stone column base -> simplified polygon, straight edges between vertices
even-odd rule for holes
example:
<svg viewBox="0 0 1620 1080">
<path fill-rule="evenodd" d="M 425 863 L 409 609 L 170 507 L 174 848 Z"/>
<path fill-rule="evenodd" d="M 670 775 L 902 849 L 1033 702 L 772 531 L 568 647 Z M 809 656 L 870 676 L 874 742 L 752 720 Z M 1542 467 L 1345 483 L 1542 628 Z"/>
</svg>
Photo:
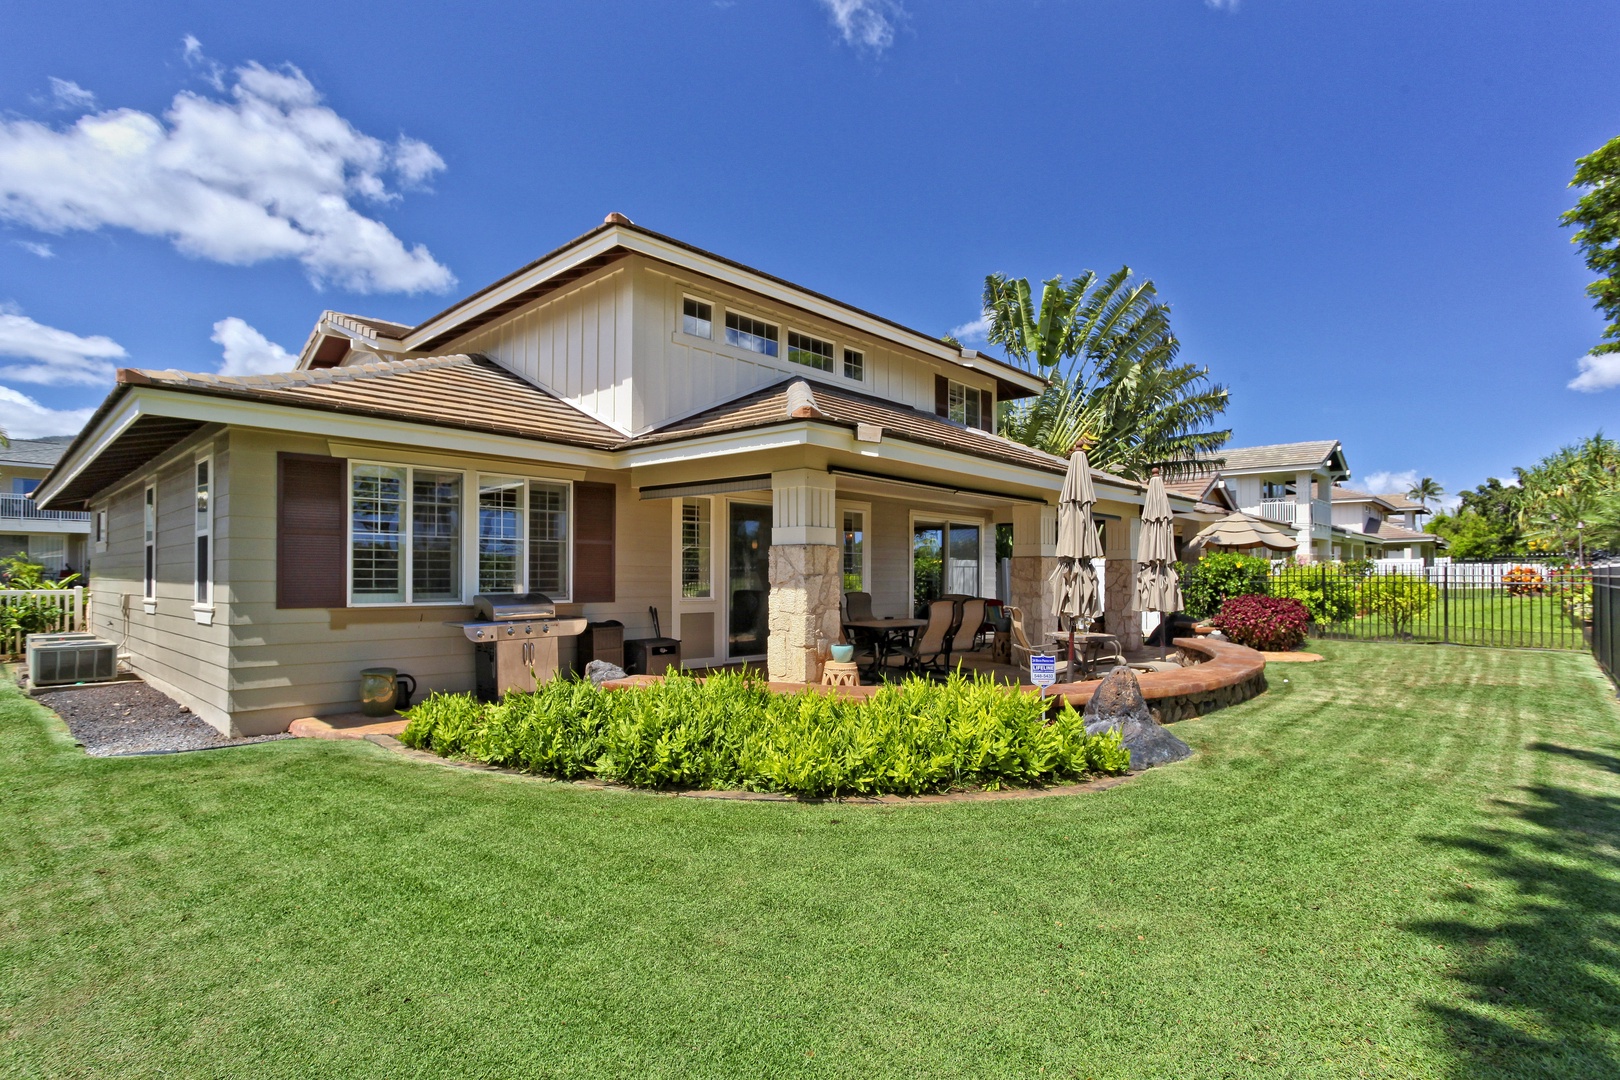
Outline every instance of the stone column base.
<svg viewBox="0 0 1620 1080">
<path fill-rule="evenodd" d="M 839 547 L 832 545 L 772 544 L 769 554 L 768 646 L 767 673 L 772 681 L 819 683 L 822 667 L 821 649 L 836 641 L 841 630 L 842 561 Z"/>
<path fill-rule="evenodd" d="M 1059 560 L 1050 556 L 1016 556 L 1011 557 L 1010 603 L 1022 609 L 1024 630 L 1033 645 L 1040 645 L 1059 628 L 1055 612 L 1055 598 L 1050 582 Z"/>
<path fill-rule="evenodd" d="M 1127 651 L 1141 648 L 1143 639 L 1140 614 L 1135 605 L 1135 580 L 1137 564 L 1131 559 L 1108 559 L 1105 564 L 1104 581 L 1104 625 L 1106 632 L 1115 636 Z"/>
</svg>

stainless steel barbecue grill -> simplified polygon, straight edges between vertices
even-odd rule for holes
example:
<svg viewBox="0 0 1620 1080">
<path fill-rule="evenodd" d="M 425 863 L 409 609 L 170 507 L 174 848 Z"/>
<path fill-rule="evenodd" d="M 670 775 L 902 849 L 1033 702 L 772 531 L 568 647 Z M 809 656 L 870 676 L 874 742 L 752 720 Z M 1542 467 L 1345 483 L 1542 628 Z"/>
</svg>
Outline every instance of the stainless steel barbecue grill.
<svg viewBox="0 0 1620 1080">
<path fill-rule="evenodd" d="M 467 638 L 475 644 L 475 683 L 479 697 L 493 701 L 511 690 L 528 691 L 556 676 L 559 667 L 558 639 L 580 635 L 588 622 L 583 618 L 558 618 L 554 602 L 543 593 L 481 594 L 474 598 L 473 621 L 458 623 Z"/>
</svg>

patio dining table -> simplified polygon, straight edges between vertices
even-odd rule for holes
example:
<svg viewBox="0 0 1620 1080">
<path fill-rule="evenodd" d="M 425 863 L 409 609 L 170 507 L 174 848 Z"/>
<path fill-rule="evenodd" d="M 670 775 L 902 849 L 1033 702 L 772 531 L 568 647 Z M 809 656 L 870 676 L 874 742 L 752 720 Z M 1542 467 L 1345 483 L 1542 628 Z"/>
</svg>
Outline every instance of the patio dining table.
<svg viewBox="0 0 1620 1080">
<path fill-rule="evenodd" d="M 1073 636 L 1075 645 L 1076 657 L 1083 674 L 1090 676 L 1090 669 L 1097 656 L 1104 654 L 1109 646 L 1123 655 L 1122 646 L 1117 636 L 1108 633 L 1076 631 Z M 1054 643 L 1067 647 L 1069 636 L 1068 632 L 1053 631 L 1051 637 Z"/>
<path fill-rule="evenodd" d="M 868 674 L 878 677 L 884 669 L 885 658 L 895 644 L 909 645 L 910 641 L 927 623 L 926 619 L 904 618 L 869 619 L 848 621 L 843 624 L 847 634 L 864 638 L 872 643 L 874 659 Z"/>
</svg>

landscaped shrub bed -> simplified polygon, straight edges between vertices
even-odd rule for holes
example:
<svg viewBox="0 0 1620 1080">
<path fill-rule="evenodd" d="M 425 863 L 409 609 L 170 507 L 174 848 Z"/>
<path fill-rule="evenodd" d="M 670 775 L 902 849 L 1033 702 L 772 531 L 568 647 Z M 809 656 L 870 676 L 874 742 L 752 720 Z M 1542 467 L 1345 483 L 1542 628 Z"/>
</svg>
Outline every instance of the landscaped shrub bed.
<svg viewBox="0 0 1620 1080">
<path fill-rule="evenodd" d="M 718 673 L 701 680 L 673 672 L 652 686 L 612 691 L 573 679 L 556 679 L 533 693 L 509 694 L 500 703 L 481 703 L 469 695 L 434 694 L 409 711 L 402 742 L 419 749 L 566 779 L 593 777 L 642 787 L 761 790 L 811 796 L 935 793 L 955 788 L 1039 784 L 1126 772 L 1130 758 L 1117 733 L 1087 737 L 1082 716 L 1066 703 L 1053 719 L 1041 697 L 957 675 L 941 685 L 914 678 L 861 701 L 810 691 L 787 695 L 769 693 L 761 682 L 746 674 Z"/>
<path fill-rule="evenodd" d="M 1270 560 L 1261 557 L 1232 552 L 1210 552 L 1192 564 L 1177 564 L 1185 612 L 1195 618 L 1207 618 L 1217 613 L 1226 599 L 1233 596 L 1266 594 L 1269 590 Z"/>
<path fill-rule="evenodd" d="M 1304 639 L 1310 615 L 1304 603 L 1296 599 L 1254 595 L 1233 597 L 1226 600 L 1212 624 L 1232 641 L 1257 650 L 1286 652 L 1297 649 Z"/>
</svg>

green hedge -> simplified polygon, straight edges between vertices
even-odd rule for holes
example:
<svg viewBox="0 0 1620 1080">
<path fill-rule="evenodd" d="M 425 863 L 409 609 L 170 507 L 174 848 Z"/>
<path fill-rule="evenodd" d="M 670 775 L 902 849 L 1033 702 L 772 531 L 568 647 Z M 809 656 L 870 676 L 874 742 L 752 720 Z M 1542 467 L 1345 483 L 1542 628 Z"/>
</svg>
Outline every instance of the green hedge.
<svg viewBox="0 0 1620 1080">
<path fill-rule="evenodd" d="M 566 779 L 590 776 L 641 787 L 762 790 L 813 796 L 935 792 L 970 786 L 1028 785 L 1124 773 L 1130 758 L 1117 733 L 1087 737 L 1082 716 L 1066 704 L 1050 721 L 1040 697 L 957 675 L 941 685 L 914 678 L 860 701 L 809 691 L 793 695 L 772 694 L 748 674 L 717 673 L 701 681 L 677 672 L 651 687 L 607 692 L 581 680 L 556 679 L 533 693 L 507 695 L 501 703 L 483 704 L 468 695 L 433 694 L 409 712 L 402 741 L 415 748 Z"/>
</svg>

